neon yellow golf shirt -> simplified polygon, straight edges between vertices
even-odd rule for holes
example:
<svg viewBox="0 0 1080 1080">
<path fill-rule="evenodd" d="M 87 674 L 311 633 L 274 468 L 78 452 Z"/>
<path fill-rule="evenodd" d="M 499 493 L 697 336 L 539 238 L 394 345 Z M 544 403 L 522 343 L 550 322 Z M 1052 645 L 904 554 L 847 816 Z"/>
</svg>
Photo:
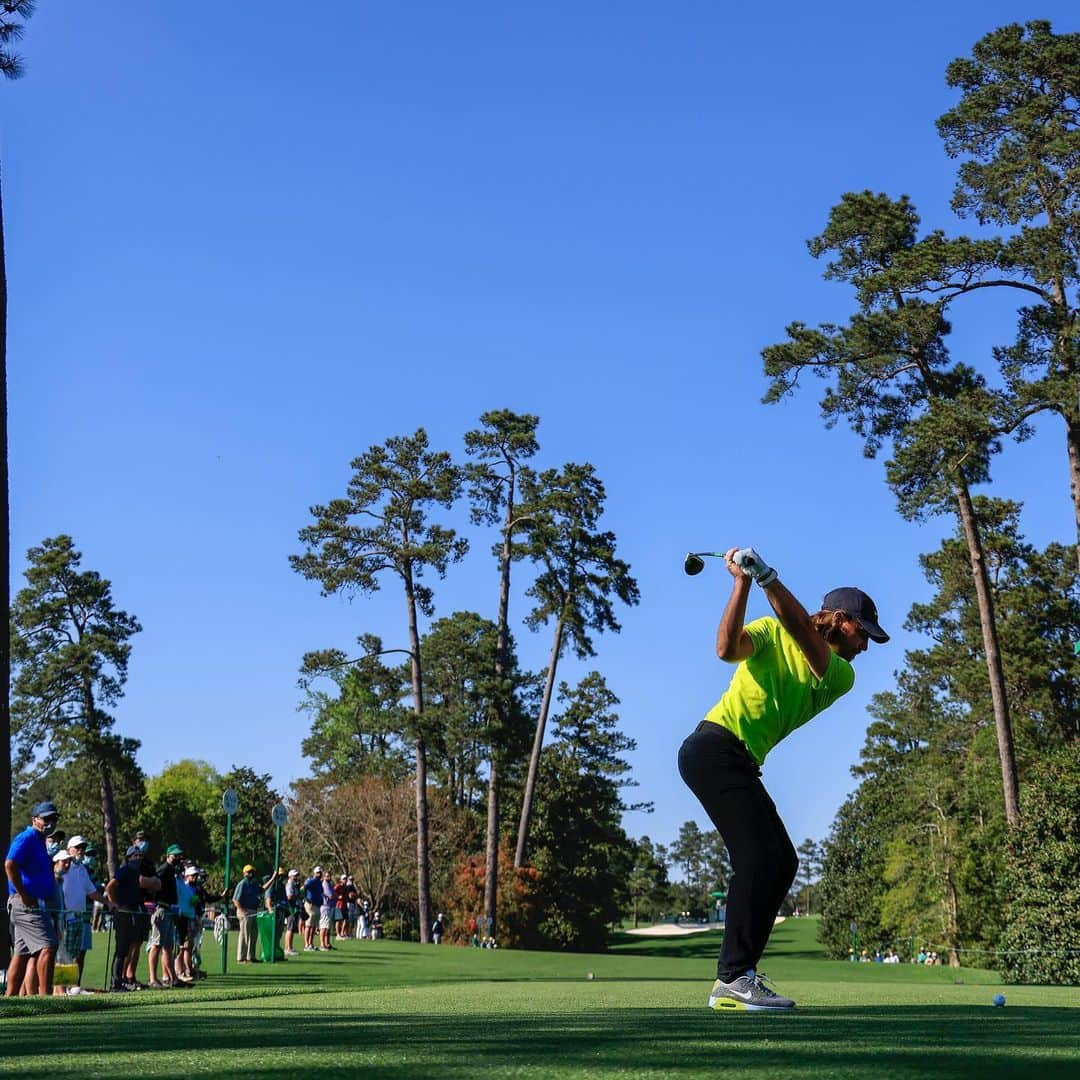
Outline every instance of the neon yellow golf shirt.
<svg viewBox="0 0 1080 1080">
<path fill-rule="evenodd" d="M 833 652 L 823 679 L 815 678 L 804 655 L 794 639 L 774 617 L 762 617 L 743 627 L 753 640 L 754 652 L 749 658 L 739 663 L 729 686 L 721 699 L 707 714 L 705 719 L 725 727 L 741 739 L 758 765 L 763 763 L 768 752 L 786 736 L 832 704 L 855 685 L 853 665 Z"/>
</svg>

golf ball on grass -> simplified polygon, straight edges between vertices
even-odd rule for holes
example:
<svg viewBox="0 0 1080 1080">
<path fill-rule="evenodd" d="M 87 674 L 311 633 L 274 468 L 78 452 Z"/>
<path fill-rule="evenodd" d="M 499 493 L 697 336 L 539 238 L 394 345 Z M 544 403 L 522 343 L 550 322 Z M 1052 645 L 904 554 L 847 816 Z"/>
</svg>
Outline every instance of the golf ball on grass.
<svg viewBox="0 0 1080 1080">
<path fill-rule="evenodd" d="M 1004 995 L 1000 993 L 994 995 L 993 999 L 993 1005 L 996 1007 L 1003 1007 L 1006 1003 L 1006 999 Z"/>
</svg>

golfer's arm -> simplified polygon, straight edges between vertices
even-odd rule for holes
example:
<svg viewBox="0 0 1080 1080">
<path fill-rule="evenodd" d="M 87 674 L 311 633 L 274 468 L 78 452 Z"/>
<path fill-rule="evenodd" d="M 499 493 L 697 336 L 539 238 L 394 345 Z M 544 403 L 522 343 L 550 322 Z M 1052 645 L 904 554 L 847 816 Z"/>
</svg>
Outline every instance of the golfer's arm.
<svg viewBox="0 0 1080 1080">
<path fill-rule="evenodd" d="M 823 678 L 828 668 L 832 653 L 830 648 L 811 623 L 809 615 L 794 595 L 777 579 L 764 588 L 764 592 L 778 619 L 795 640 L 806 658 L 811 670 L 817 679 Z"/>
<path fill-rule="evenodd" d="M 749 577 L 741 576 L 733 579 L 733 587 L 718 628 L 716 642 L 716 650 L 718 658 L 730 662 L 739 662 L 753 655 L 753 641 L 744 629 L 746 607 L 752 581 Z"/>
</svg>

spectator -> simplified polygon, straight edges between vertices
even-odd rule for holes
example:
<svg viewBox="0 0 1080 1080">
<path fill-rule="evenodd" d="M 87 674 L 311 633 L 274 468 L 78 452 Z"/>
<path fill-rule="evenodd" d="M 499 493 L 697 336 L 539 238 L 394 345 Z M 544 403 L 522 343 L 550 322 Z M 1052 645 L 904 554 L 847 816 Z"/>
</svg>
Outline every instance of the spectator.
<svg viewBox="0 0 1080 1080">
<path fill-rule="evenodd" d="M 358 917 L 356 933 L 357 939 L 362 940 L 367 939 L 369 935 L 370 919 L 370 913 L 371 909 L 369 900 L 363 897 L 358 904 Z"/>
<path fill-rule="evenodd" d="M 331 951 L 330 937 L 333 924 L 335 905 L 334 885 L 331 874 L 328 872 L 323 874 L 322 883 L 322 889 L 323 893 L 319 916 L 319 925 L 320 947 L 325 951 Z"/>
<path fill-rule="evenodd" d="M 61 850 L 66 849 L 66 833 L 58 829 L 47 838 L 46 850 L 50 860 Z"/>
<path fill-rule="evenodd" d="M 338 882 L 334 887 L 334 917 L 335 939 L 340 940 L 346 936 L 348 896 L 347 875 L 342 873 Z"/>
<path fill-rule="evenodd" d="M 196 979 L 205 979 L 207 976 L 201 961 L 201 943 L 203 939 L 204 921 L 208 904 L 213 898 L 206 888 L 206 870 L 199 868 L 195 878 L 195 926 L 191 949 L 191 966 Z"/>
<path fill-rule="evenodd" d="M 176 945 L 176 919 L 178 900 L 177 878 L 180 867 L 179 860 L 183 853 L 179 845 L 173 844 L 166 850 L 165 861 L 156 869 L 156 876 L 160 883 L 151 917 L 149 943 L 149 985 L 156 989 L 190 985 L 190 981 L 178 978 L 173 962 Z"/>
<path fill-rule="evenodd" d="M 311 877 L 304 882 L 303 890 L 305 911 L 307 915 L 307 921 L 304 929 L 305 951 L 318 951 L 318 946 L 315 942 L 315 933 L 318 928 L 323 897 L 322 888 L 322 870 L 321 866 L 315 866 Z"/>
<path fill-rule="evenodd" d="M 274 937 L 275 959 L 277 958 L 278 945 L 286 920 L 286 870 L 282 867 L 277 867 L 271 876 L 263 885 L 263 896 L 266 910 L 274 915 L 275 919 L 274 928 Z"/>
<path fill-rule="evenodd" d="M 444 929 L 444 915 L 439 913 L 432 925 L 431 931 L 434 945 L 440 945 Z"/>
<path fill-rule="evenodd" d="M 81 836 L 77 835 L 68 840 L 68 851 L 72 856 L 72 862 L 63 878 L 64 908 L 75 917 L 79 930 L 79 941 L 74 951 L 78 970 L 78 978 L 74 987 L 68 989 L 68 993 L 79 993 L 84 969 L 86 952 L 92 948 L 93 942 L 90 920 L 87 913 L 87 901 L 104 904 L 105 897 L 91 877 L 86 865 L 88 842 Z"/>
<path fill-rule="evenodd" d="M 257 926 L 256 920 L 262 899 L 262 890 L 255 878 L 255 867 L 249 864 L 243 867 L 243 877 L 234 890 L 233 900 L 239 924 L 239 937 L 237 955 L 237 963 L 249 963 L 256 962 Z"/>
<path fill-rule="evenodd" d="M 196 982 L 192 958 L 195 937 L 199 928 L 196 907 L 198 896 L 197 882 L 198 868 L 193 864 L 185 867 L 182 873 L 176 880 L 177 899 L 175 968 L 177 977 L 183 982 L 192 985 Z"/>
<path fill-rule="evenodd" d="M 285 940 L 284 955 L 289 956 L 295 956 L 299 953 L 294 949 L 294 936 L 300 926 L 300 915 L 303 910 L 303 889 L 299 880 L 299 870 L 291 869 L 288 873 L 285 889 L 285 901 L 286 907 L 285 920 Z"/>
<path fill-rule="evenodd" d="M 67 910 L 64 892 L 64 881 L 74 860 L 73 855 L 67 850 L 62 848 L 53 855 L 52 862 L 54 877 L 54 897 L 49 906 L 58 939 L 58 944 L 54 966 L 53 996 L 64 996 L 67 992 L 67 985 L 56 985 L 56 970 L 62 966 L 66 971 L 76 964 L 78 948 L 81 943 L 81 926 L 74 913 Z"/>
<path fill-rule="evenodd" d="M 358 891 L 351 874 L 346 878 L 347 893 L 346 897 L 347 903 L 347 919 L 343 936 L 348 937 L 352 936 L 356 927 L 358 912 Z"/>
<path fill-rule="evenodd" d="M 116 937 L 111 989 L 115 992 L 137 990 L 144 986 L 137 981 L 137 969 L 140 947 L 149 936 L 149 920 L 143 905 L 143 897 L 157 892 L 161 883 L 156 876 L 148 876 L 142 872 L 144 857 L 143 848 L 133 844 L 126 850 L 124 863 L 106 886 L 105 894 L 114 909 L 113 920 Z"/>
<path fill-rule="evenodd" d="M 8 910 L 12 933 L 12 953 L 6 979 L 5 996 L 14 996 L 22 991 L 28 972 L 33 971 L 33 985 L 39 994 L 49 997 L 52 993 L 53 972 L 58 941 L 53 924 L 44 907 L 54 893 L 54 875 L 47 851 L 47 837 L 55 831 L 59 811 L 52 802 L 44 801 L 32 807 L 30 825 L 12 840 L 5 859 L 5 871 L 8 881 Z"/>
<path fill-rule="evenodd" d="M 383 925 L 380 911 L 374 911 L 372 915 L 371 924 L 371 936 L 372 940 L 377 940 L 382 938 Z"/>
</svg>

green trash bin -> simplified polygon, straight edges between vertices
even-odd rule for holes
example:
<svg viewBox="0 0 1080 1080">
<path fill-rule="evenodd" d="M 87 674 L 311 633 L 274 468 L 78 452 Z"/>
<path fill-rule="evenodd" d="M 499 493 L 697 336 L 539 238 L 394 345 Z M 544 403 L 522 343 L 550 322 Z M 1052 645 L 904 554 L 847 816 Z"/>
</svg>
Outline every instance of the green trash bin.
<svg viewBox="0 0 1080 1080">
<path fill-rule="evenodd" d="M 273 963 L 277 958 L 276 926 L 277 922 L 275 912 L 263 911 L 256 916 L 259 957 L 263 963 Z"/>
</svg>

